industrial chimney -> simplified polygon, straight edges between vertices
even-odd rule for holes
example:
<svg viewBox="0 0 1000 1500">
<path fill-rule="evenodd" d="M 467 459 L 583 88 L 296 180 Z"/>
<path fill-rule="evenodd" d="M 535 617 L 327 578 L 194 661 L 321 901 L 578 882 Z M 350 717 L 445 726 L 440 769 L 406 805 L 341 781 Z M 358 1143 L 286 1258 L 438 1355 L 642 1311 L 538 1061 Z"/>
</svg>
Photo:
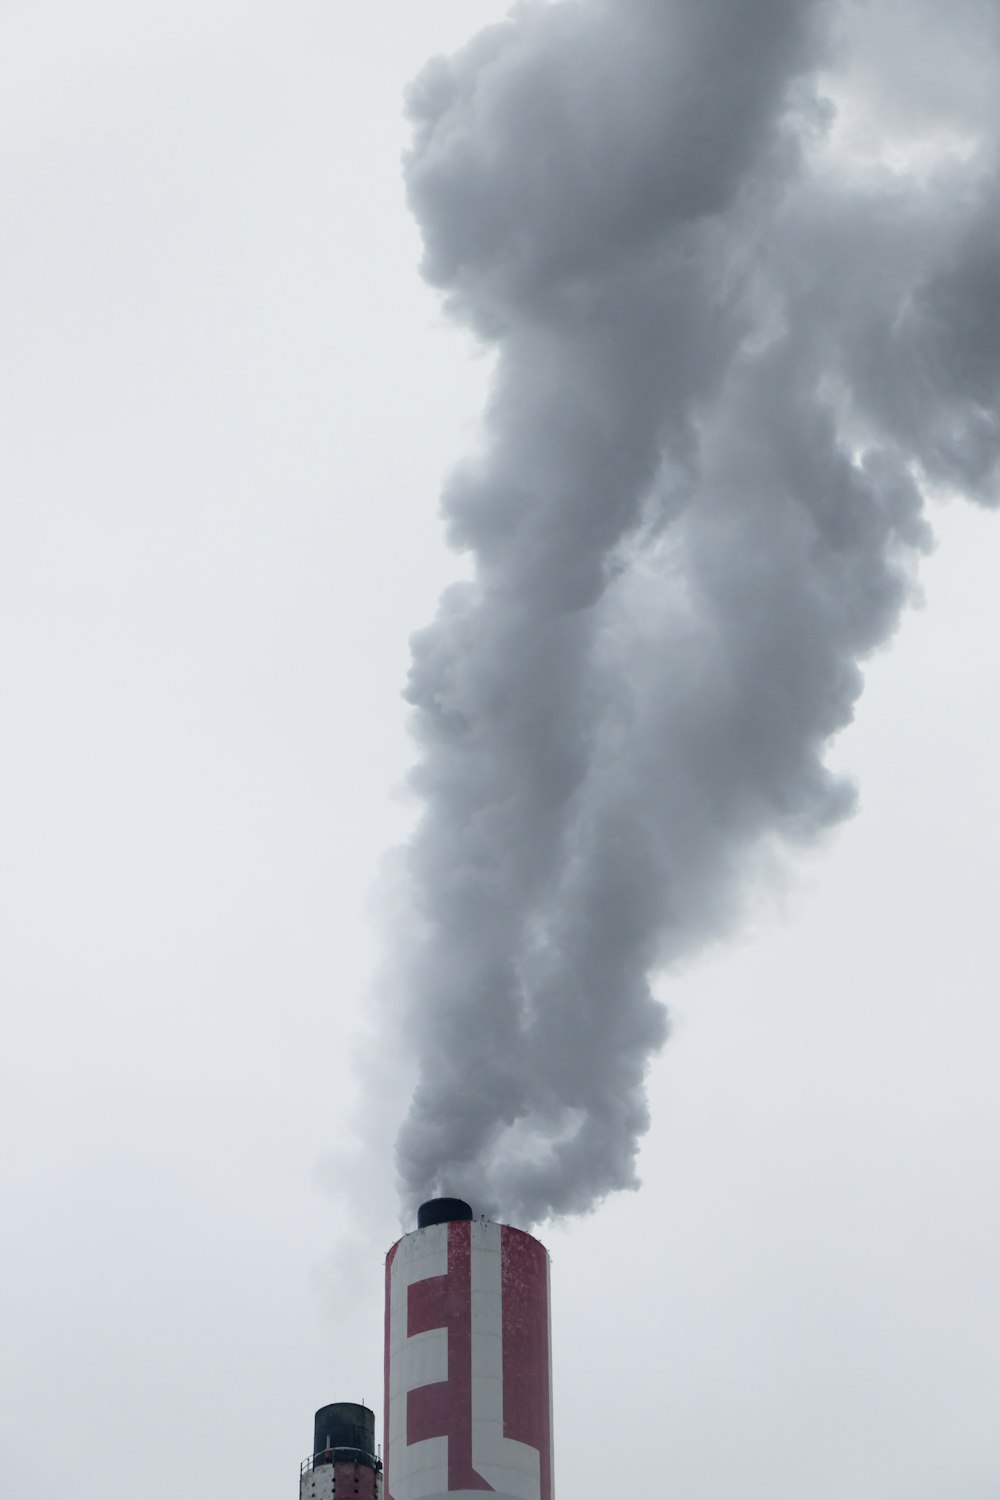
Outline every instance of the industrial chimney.
<svg viewBox="0 0 1000 1500">
<path fill-rule="evenodd" d="M 525 1232 L 474 1217 L 468 1203 L 443 1197 L 420 1207 L 417 1227 L 389 1250 L 386 1268 L 386 1395 L 385 1424 L 386 1500 L 475 1500 L 492 1491 L 498 1500 L 553 1500 L 549 1286 L 549 1261 L 545 1247 Z"/>
<path fill-rule="evenodd" d="M 352 1403 L 335 1403 L 320 1409 L 315 1416 L 313 1452 L 301 1465 L 300 1500 L 382 1500 L 382 1462 L 375 1452 L 375 1414 L 363 1405 Z"/>
</svg>

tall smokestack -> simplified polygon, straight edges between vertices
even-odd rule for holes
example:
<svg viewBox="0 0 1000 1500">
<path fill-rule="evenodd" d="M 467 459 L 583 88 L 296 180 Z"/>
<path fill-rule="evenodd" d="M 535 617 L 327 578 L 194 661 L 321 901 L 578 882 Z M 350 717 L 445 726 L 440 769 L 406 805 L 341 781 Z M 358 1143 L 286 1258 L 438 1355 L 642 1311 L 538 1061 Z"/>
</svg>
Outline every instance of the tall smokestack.
<svg viewBox="0 0 1000 1500">
<path fill-rule="evenodd" d="M 366 1406 L 354 1403 L 334 1403 L 321 1408 L 315 1415 L 313 1451 L 300 1468 L 300 1500 L 333 1500 L 337 1497 L 351 1496 L 358 1500 L 382 1500 L 382 1463 L 376 1452 L 374 1413 Z"/>
<path fill-rule="evenodd" d="M 475 1217 L 467 1202 L 443 1197 L 424 1204 L 418 1212 L 418 1227 L 389 1249 L 386 1268 L 386 1371 L 385 1448 L 387 1500 L 469 1500 L 491 1490 L 499 1500 L 553 1500 L 549 1284 L 549 1257 L 543 1245 L 524 1231 Z"/>
</svg>

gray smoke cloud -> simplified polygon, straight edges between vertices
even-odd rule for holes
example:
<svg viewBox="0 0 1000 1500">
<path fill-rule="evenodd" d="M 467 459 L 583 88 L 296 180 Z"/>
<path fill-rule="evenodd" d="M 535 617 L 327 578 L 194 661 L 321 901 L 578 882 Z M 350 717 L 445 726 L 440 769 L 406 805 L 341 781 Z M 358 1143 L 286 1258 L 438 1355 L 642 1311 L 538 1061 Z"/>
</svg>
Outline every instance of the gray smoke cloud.
<svg viewBox="0 0 1000 1500">
<path fill-rule="evenodd" d="M 855 793 L 823 763 L 831 737 L 850 722 L 863 683 L 859 662 L 892 635 L 931 536 L 923 512 L 936 491 L 995 505 L 1000 454 L 1000 255 L 996 117 L 990 86 L 1000 55 L 996 4 L 877 0 L 569 0 L 521 7 L 450 59 L 435 59 L 412 88 L 408 194 L 425 241 L 425 275 L 496 359 L 480 444 L 451 477 L 442 501 L 451 543 L 472 558 L 472 578 L 446 591 L 435 621 L 414 639 L 410 688 L 423 816 L 406 856 L 407 924 L 397 957 L 405 1036 L 419 1076 L 396 1150 L 405 1203 L 447 1190 L 524 1224 L 588 1209 L 610 1192 L 635 1186 L 637 1144 L 649 1124 L 643 1079 L 669 1028 L 650 979 L 732 923 L 747 879 L 777 849 L 812 839 L 852 811 Z"/>
</svg>

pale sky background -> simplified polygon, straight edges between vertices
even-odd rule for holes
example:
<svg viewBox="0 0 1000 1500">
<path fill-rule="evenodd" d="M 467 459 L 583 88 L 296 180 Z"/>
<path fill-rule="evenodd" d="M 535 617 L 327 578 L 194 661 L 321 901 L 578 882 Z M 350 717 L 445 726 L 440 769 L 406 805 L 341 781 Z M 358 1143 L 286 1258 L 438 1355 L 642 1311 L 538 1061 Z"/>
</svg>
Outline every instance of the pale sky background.
<svg viewBox="0 0 1000 1500">
<path fill-rule="evenodd" d="M 410 758 L 401 693 L 409 632 L 425 622 L 456 564 L 443 551 L 435 519 L 439 479 L 466 442 L 487 375 L 417 278 L 419 247 L 399 189 L 403 87 L 423 61 L 505 10 L 486 0 L 433 0 L 340 8 L 314 3 L 5 0 L 0 13 L 0 376 L 1 992 L 0 1493 L 93 1500 L 292 1500 L 316 1405 L 366 1397 L 381 1417 L 381 1254 L 398 1231 L 386 1116 L 363 1124 L 376 1146 L 349 1180 L 359 1228 L 336 1189 L 376 943 L 369 919 L 380 861 L 413 816 L 398 790 Z M 554 1258 L 557 1483 L 563 1500 L 599 1500 L 609 1455 L 617 1455 L 621 1490 L 695 1500 L 1000 1500 L 998 960 L 1000 653 L 997 518 L 956 504 L 936 515 L 940 546 L 923 570 L 927 602 L 869 671 L 860 715 L 835 754 L 862 782 L 862 810 L 778 892 L 762 892 L 744 929 L 669 981 L 675 1035 L 652 1079 L 654 1125 L 642 1155 L 643 1191 L 544 1234 Z"/>
</svg>

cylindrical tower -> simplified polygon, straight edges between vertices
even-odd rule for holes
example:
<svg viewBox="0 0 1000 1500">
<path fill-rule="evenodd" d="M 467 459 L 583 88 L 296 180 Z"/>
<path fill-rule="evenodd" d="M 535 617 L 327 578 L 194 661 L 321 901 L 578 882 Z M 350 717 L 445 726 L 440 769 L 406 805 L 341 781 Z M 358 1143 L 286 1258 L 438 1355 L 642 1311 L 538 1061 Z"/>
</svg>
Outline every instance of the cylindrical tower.
<svg viewBox="0 0 1000 1500">
<path fill-rule="evenodd" d="M 382 1463 L 376 1453 L 374 1413 L 365 1406 L 353 1403 L 335 1403 L 320 1409 L 315 1416 L 313 1452 L 301 1465 L 300 1500 L 382 1500 Z"/>
<path fill-rule="evenodd" d="M 398 1241 L 388 1253 L 386 1271 L 386 1393 L 385 1426 L 386 1500 L 474 1500 L 491 1491 L 500 1500 L 553 1500 L 549 1280 L 549 1261 L 545 1247 L 525 1232 L 474 1217 L 468 1205 L 456 1199 L 437 1199 L 419 1209 L 418 1228 Z"/>
</svg>

